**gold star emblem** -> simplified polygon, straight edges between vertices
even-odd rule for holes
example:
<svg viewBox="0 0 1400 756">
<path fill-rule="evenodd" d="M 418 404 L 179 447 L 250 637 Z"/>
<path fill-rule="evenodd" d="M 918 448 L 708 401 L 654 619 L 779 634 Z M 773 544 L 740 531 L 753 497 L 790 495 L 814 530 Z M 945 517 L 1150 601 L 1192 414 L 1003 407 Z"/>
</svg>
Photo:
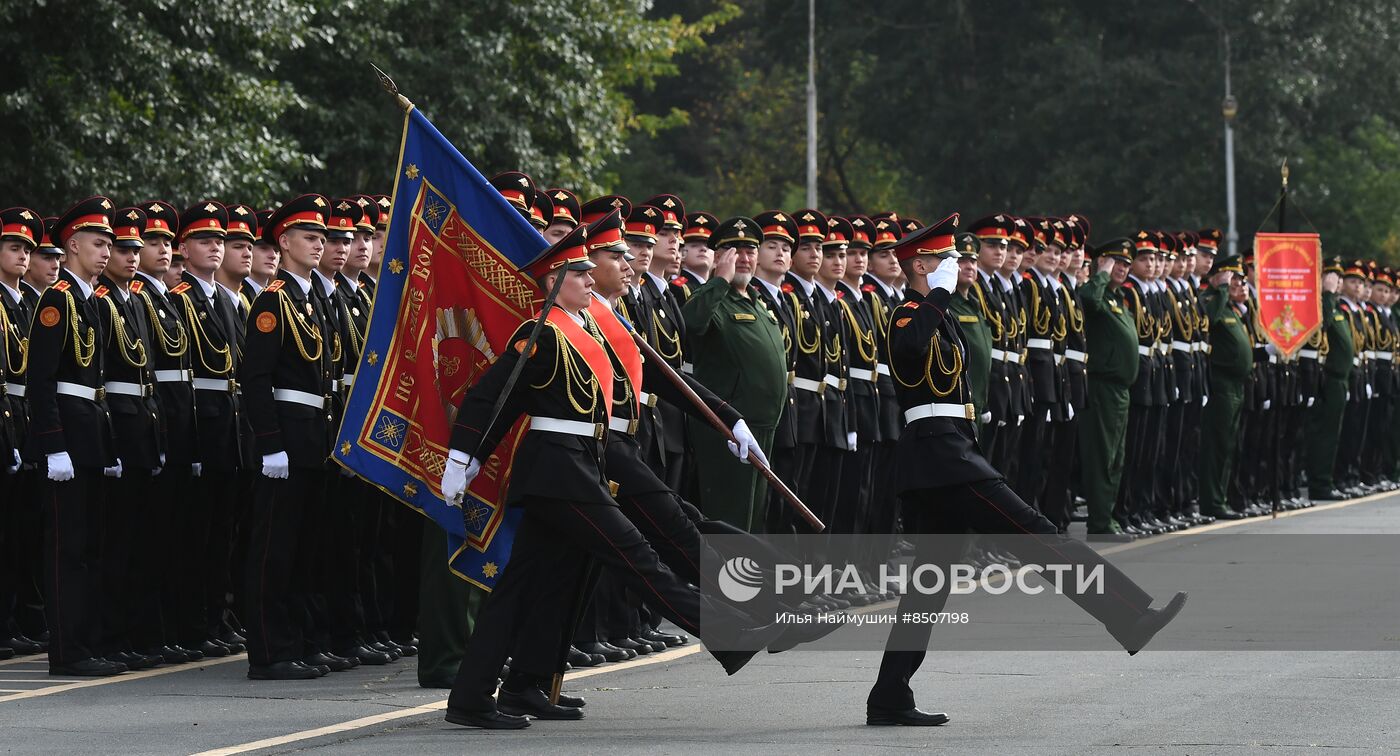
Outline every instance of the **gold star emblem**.
<svg viewBox="0 0 1400 756">
<path fill-rule="evenodd" d="M 350 443 L 347 441 L 342 443 L 340 449 L 340 453 L 344 456 L 348 456 L 349 453 L 352 447 Z"/>
<path fill-rule="evenodd" d="M 698 216 L 695 221 L 696 224 L 702 226 L 706 225 L 709 221 L 703 216 Z"/>
<path fill-rule="evenodd" d="M 350 209 L 350 204 L 343 200 L 337 205 L 336 204 L 336 209 L 344 211 Z"/>
<path fill-rule="evenodd" d="M 408 482 L 403 485 L 402 490 L 405 496 L 410 498 L 414 497 L 418 493 L 418 489 L 417 485 L 411 482 Z"/>
<path fill-rule="evenodd" d="M 781 223 L 786 221 L 785 215 L 781 213 L 777 213 L 774 217 L 774 220 Z"/>
<path fill-rule="evenodd" d="M 833 227 L 837 226 L 837 219 L 833 217 L 828 219 L 828 226 Z"/>
<path fill-rule="evenodd" d="M 370 351 L 367 357 L 367 363 L 371 366 L 376 366 L 378 361 L 379 361 L 379 357 L 376 351 Z"/>
<path fill-rule="evenodd" d="M 568 199 L 568 195 L 562 191 L 557 191 L 553 196 L 554 199 L 558 201 L 564 201 Z"/>
<path fill-rule="evenodd" d="M 529 187 L 529 181 L 528 177 L 521 176 L 518 180 L 519 184 L 523 187 Z"/>
<path fill-rule="evenodd" d="M 382 199 L 378 200 L 378 204 L 383 208 L 387 210 L 391 207 L 391 202 L 387 197 Z"/>
<path fill-rule="evenodd" d="M 614 198 L 612 202 L 610 203 L 612 207 L 617 208 L 621 208 L 623 205 L 623 201 L 619 198 Z"/>
<path fill-rule="evenodd" d="M 140 215 L 134 210 L 132 210 L 125 216 L 130 220 L 135 221 L 139 219 Z"/>
<path fill-rule="evenodd" d="M 747 224 L 742 220 L 735 221 L 735 227 L 740 233 L 742 236 L 743 231 L 748 228 Z"/>
<path fill-rule="evenodd" d="M 488 561 L 483 565 L 482 570 L 485 577 L 494 579 L 498 573 L 499 569 L 497 565 L 492 561 Z"/>
<path fill-rule="evenodd" d="M 313 203 L 318 207 L 323 207 L 327 204 L 323 197 L 318 196 L 314 198 Z"/>
<path fill-rule="evenodd" d="M 889 226 L 889 224 L 882 220 L 877 225 L 877 229 L 887 229 Z"/>
<path fill-rule="evenodd" d="M 162 209 L 160 205 L 156 203 L 154 203 L 148 208 L 148 212 L 156 213 L 161 211 Z"/>
<path fill-rule="evenodd" d="M 359 196 L 356 201 L 358 205 L 362 208 L 366 207 L 369 203 L 369 200 L 363 196 Z"/>
<path fill-rule="evenodd" d="M 404 175 L 411 180 L 416 180 L 418 177 L 420 172 L 416 164 L 410 164 L 406 170 Z"/>
<path fill-rule="evenodd" d="M 104 209 L 111 209 L 112 205 L 111 205 L 110 201 L 104 198 L 99 204 Z"/>
<path fill-rule="evenodd" d="M 671 208 L 675 207 L 675 202 L 669 197 L 662 203 L 665 208 Z"/>
<path fill-rule="evenodd" d="M 815 219 L 814 218 L 811 213 L 806 213 L 801 219 L 809 222 Z"/>
<path fill-rule="evenodd" d="M 218 208 L 212 203 L 207 203 L 202 209 L 207 213 L 212 213 L 216 212 Z"/>
<path fill-rule="evenodd" d="M 387 263 L 392 273 L 397 274 L 401 273 L 404 267 L 402 262 L 398 259 L 394 259 Z"/>
<path fill-rule="evenodd" d="M 648 217 L 655 217 L 656 213 L 652 208 L 647 208 L 643 213 Z"/>
<path fill-rule="evenodd" d="M 863 228 L 865 224 L 864 220 L 860 218 L 856 218 L 852 223 L 853 226 L 857 228 Z"/>
<path fill-rule="evenodd" d="M 20 213 L 20 217 L 26 220 L 33 219 L 34 216 L 28 210 L 24 210 Z"/>
</svg>

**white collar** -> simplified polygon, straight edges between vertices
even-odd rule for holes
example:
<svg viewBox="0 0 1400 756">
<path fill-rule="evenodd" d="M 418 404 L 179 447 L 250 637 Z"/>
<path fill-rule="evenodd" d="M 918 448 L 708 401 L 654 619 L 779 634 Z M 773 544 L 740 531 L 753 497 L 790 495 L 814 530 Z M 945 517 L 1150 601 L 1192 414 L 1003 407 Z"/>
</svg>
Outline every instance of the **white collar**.
<svg viewBox="0 0 1400 756">
<path fill-rule="evenodd" d="M 782 300 L 780 287 L 760 278 L 755 277 L 751 280 L 758 283 L 765 288 L 773 299 L 780 302 Z"/>
<path fill-rule="evenodd" d="M 687 269 L 682 268 L 679 274 L 679 277 L 685 277 L 696 282 L 700 285 L 706 284 L 707 278 Z"/>
<path fill-rule="evenodd" d="M 167 292 L 167 288 L 162 280 L 157 277 L 146 274 L 138 270 L 137 275 L 143 282 L 145 286 L 154 287 L 158 294 L 165 295 Z"/>
<path fill-rule="evenodd" d="M 214 284 L 205 281 L 192 273 L 191 272 L 191 277 L 195 280 L 207 298 L 211 299 L 214 297 L 215 291 Z"/>
<path fill-rule="evenodd" d="M 656 287 L 660 292 L 665 292 L 667 285 L 665 281 L 655 274 L 648 271 L 646 274 L 648 279 L 652 281 Z"/>
<path fill-rule="evenodd" d="M 863 280 L 853 285 L 844 279 L 840 282 L 846 285 L 845 286 L 852 294 L 856 301 L 863 301 L 863 293 L 862 289 L 863 285 Z"/>
<path fill-rule="evenodd" d="M 253 289 L 255 297 L 261 293 L 265 287 L 261 285 L 249 276 L 244 278 L 244 282 L 250 286 Z"/>
<path fill-rule="evenodd" d="M 304 278 L 283 269 L 300 287 L 304 296 L 309 296 L 311 288 L 311 282 L 310 278 Z"/>
<path fill-rule="evenodd" d="M 82 293 L 84 299 L 91 297 L 93 290 L 92 286 L 77 275 L 72 275 L 73 280 L 74 280 Z"/>
<path fill-rule="evenodd" d="M 312 272 L 315 277 L 321 281 L 327 295 L 332 294 L 336 288 L 335 282 L 320 272 L 319 269 L 313 269 Z"/>
<path fill-rule="evenodd" d="M 999 270 L 995 274 L 997 279 L 1001 282 L 1002 286 L 1004 292 L 1009 292 L 1014 288 L 1014 284 L 1012 283 L 1011 279 L 1006 276 Z"/>
<path fill-rule="evenodd" d="M 809 281 L 798 276 L 794 276 L 794 279 L 798 281 L 799 285 L 803 288 L 805 294 L 809 299 L 814 292 L 816 285 L 814 281 Z"/>
<path fill-rule="evenodd" d="M 899 290 L 885 282 L 877 276 L 872 276 L 877 284 L 884 290 L 887 295 L 892 296 L 897 296 L 901 294 Z"/>
<path fill-rule="evenodd" d="M 3 282 L 0 282 L 0 288 L 9 293 L 11 302 L 17 305 L 21 300 L 22 296 L 18 289 L 12 288 Z"/>
<path fill-rule="evenodd" d="M 236 304 L 240 302 L 240 297 L 239 293 L 220 283 L 218 283 L 219 288 L 223 289 L 232 302 Z"/>
<path fill-rule="evenodd" d="M 826 286 L 818 281 L 815 286 L 822 291 L 828 302 L 835 302 L 837 298 L 835 290 L 826 288 Z"/>
</svg>

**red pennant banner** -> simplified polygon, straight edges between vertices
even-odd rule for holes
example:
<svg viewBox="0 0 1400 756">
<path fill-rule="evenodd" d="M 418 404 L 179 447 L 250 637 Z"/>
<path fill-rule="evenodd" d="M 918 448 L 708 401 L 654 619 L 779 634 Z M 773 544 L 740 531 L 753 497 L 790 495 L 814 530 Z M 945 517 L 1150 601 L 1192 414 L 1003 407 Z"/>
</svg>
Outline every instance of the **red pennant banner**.
<svg viewBox="0 0 1400 756">
<path fill-rule="evenodd" d="M 1266 338 L 1287 356 L 1294 354 L 1321 324 L 1321 279 L 1322 253 L 1319 235 L 1294 233 L 1260 233 L 1255 236 L 1255 283 L 1258 299 L 1258 322 Z"/>
</svg>

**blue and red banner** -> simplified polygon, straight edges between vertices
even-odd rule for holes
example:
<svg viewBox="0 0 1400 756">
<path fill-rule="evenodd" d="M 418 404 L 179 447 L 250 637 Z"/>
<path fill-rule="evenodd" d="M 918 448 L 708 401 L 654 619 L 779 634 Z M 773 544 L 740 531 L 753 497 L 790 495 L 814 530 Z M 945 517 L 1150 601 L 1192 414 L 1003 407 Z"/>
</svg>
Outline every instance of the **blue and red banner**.
<svg viewBox="0 0 1400 756">
<path fill-rule="evenodd" d="M 368 332 L 335 449 L 336 460 L 398 500 L 438 522 L 448 539 L 451 568 L 461 577 L 490 591 L 507 560 L 519 513 L 503 506 L 512 457 L 522 431 L 518 422 L 483 466 L 459 509 L 444 502 L 439 486 L 446 459 L 452 418 L 463 394 L 502 352 L 516 328 L 535 313 L 537 293 L 529 278 L 517 270 L 547 247 L 546 241 L 415 108 L 406 117 L 382 266 Z"/>
</svg>

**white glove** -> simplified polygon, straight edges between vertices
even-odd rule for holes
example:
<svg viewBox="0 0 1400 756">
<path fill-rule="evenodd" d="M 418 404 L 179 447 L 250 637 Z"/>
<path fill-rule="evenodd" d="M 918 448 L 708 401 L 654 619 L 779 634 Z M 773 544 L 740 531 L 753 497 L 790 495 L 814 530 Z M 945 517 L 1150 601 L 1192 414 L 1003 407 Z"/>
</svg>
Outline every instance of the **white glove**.
<svg viewBox="0 0 1400 756">
<path fill-rule="evenodd" d="M 456 449 L 450 451 L 441 482 L 440 487 L 444 500 L 449 504 L 460 504 L 468 486 L 478 473 L 480 469 L 480 463 L 474 458 Z"/>
<path fill-rule="evenodd" d="M 198 462 L 193 462 L 191 465 L 191 475 L 196 478 L 200 477 L 202 473 L 202 463 Z"/>
<path fill-rule="evenodd" d="M 1180 399 L 1180 391 L 1178 387 L 1173 387 L 1173 401 Z"/>
<path fill-rule="evenodd" d="M 1265 399 L 1262 405 L 1262 409 L 1266 410 L 1270 409 L 1271 405 L 1271 400 Z"/>
<path fill-rule="evenodd" d="M 1067 416 L 1067 420 L 1071 420 L 1075 417 L 1075 412 L 1073 404 L 1066 404 L 1068 413 Z"/>
<path fill-rule="evenodd" d="M 165 466 L 167 457 L 165 452 L 161 452 L 159 456 L 159 468 L 163 468 Z"/>
<path fill-rule="evenodd" d="M 959 265 L 956 258 L 943 258 L 934 272 L 926 274 L 926 282 L 930 290 L 943 289 L 952 294 L 956 286 L 959 270 Z"/>
<path fill-rule="evenodd" d="M 72 461 L 67 452 L 47 454 L 48 479 L 58 482 L 71 480 L 74 476 L 74 469 Z"/>
<path fill-rule="evenodd" d="M 854 452 L 857 451 L 857 434 L 854 430 L 847 433 L 848 451 Z"/>
<path fill-rule="evenodd" d="M 989 410 L 982 413 L 980 419 L 982 424 L 987 424 L 991 422 L 992 416 Z"/>
<path fill-rule="evenodd" d="M 1207 405 L 1209 400 L 1209 395 L 1203 395 L 1201 398 L 1201 404 L 1203 407 Z"/>
<path fill-rule="evenodd" d="M 1004 420 L 998 420 L 997 422 L 997 426 L 998 428 L 1005 427 L 1006 425 L 1006 421 Z"/>
<path fill-rule="evenodd" d="M 1367 399 L 1373 398 L 1373 390 L 1372 385 L 1366 383 L 1366 395 Z"/>
<path fill-rule="evenodd" d="M 1051 414 L 1052 416 L 1051 410 L 1047 409 L 1044 421 L 1047 424 L 1051 422 Z"/>
<path fill-rule="evenodd" d="M 17 448 L 13 450 L 13 465 L 6 468 L 6 472 L 10 474 L 16 473 L 20 468 L 22 464 L 21 456 Z"/>
<path fill-rule="evenodd" d="M 287 479 L 289 476 L 289 459 L 285 450 L 271 454 L 262 455 L 262 474 L 267 477 L 275 479 Z"/>
<path fill-rule="evenodd" d="M 741 418 L 731 430 L 738 444 L 731 441 L 726 443 L 731 453 L 737 458 L 747 463 L 751 454 L 758 459 L 767 467 L 768 461 L 762 451 L 757 440 L 752 434 L 745 421 Z"/>
<path fill-rule="evenodd" d="M 1345 397 L 1345 401 L 1350 401 L 1351 393 L 1348 388 Z"/>
<path fill-rule="evenodd" d="M 1024 422 L 1025 416 L 1024 414 L 1018 414 L 1017 419 L 1016 426 L 1019 427 Z"/>
<path fill-rule="evenodd" d="M 104 467 L 103 472 L 105 477 L 120 478 L 123 470 L 121 461 L 119 458 L 115 466 L 108 467 Z"/>
<path fill-rule="evenodd" d="M 1308 397 L 1306 406 L 1310 408 L 1314 405 L 1315 401 L 1315 397 Z"/>
</svg>

